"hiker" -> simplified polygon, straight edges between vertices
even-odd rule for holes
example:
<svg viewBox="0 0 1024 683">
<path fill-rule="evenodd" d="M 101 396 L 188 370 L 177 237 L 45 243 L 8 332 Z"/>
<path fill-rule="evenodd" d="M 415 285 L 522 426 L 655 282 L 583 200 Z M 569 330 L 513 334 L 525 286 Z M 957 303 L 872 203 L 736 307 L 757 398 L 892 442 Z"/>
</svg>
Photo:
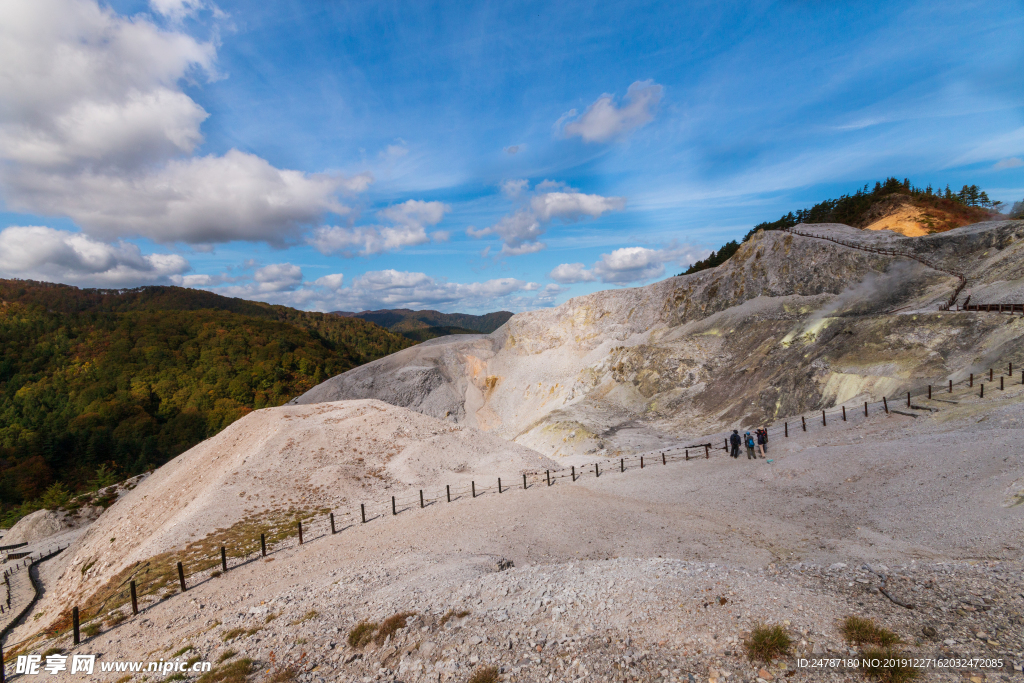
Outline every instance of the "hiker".
<svg viewBox="0 0 1024 683">
<path fill-rule="evenodd" d="M 734 458 L 738 459 L 740 452 L 741 438 L 739 434 L 738 435 L 738 430 L 734 430 L 730 437 L 731 451 L 730 455 Z"/>
<path fill-rule="evenodd" d="M 765 458 L 767 449 L 767 428 L 762 428 L 757 430 L 756 431 L 756 440 L 761 459 Z"/>
<path fill-rule="evenodd" d="M 755 440 L 749 431 L 746 432 L 744 437 L 747 453 L 748 459 L 757 459 L 755 452 Z"/>
</svg>

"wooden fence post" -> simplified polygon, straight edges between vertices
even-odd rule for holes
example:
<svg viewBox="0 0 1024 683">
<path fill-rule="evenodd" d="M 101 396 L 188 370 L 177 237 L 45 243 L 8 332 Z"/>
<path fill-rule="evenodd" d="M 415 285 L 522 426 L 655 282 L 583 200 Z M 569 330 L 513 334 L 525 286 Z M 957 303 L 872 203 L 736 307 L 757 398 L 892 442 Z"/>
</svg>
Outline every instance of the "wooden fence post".
<svg viewBox="0 0 1024 683">
<path fill-rule="evenodd" d="M 476 494 L 475 493 L 475 481 L 471 481 L 471 486 L 472 498 L 475 498 Z"/>
<path fill-rule="evenodd" d="M 335 520 L 333 512 L 332 511 L 329 515 L 330 523 L 331 533 L 333 536 L 336 532 Z"/>
<path fill-rule="evenodd" d="M 299 545 L 303 545 L 303 533 L 302 528 L 301 519 L 297 521 L 298 531 L 298 539 Z"/>
<path fill-rule="evenodd" d="M 644 459 L 642 455 L 640 458 L 640 468 L 643 469 L 644 467 Z"/>
<path fill-rule="evenodd" d="M 666 457 L 664 452 L 662 452 L 661 456 L 662 454 L 663 465 L 665 465 L 667 464 L 666 459 Z"/>
<path fill-rule="evenodd" d="M 450 485 L 446 485 L 446 490 L 447 502 L 451 503 Z"/>
<path fill-rule="evenodd" d="M 396 500 L 395 496 L 392 496 L 392 506 L 393 516 L 396 516 L 397 514 L 396 504 Z"/>
<path fill-rule="evenodd" d="M 185 579 L 182 562 L 178 561 L 177 564 L 177 568 L 180 586 L 182 593 L 184 593 L 187 589 L 185 582 Z"/>
<path fill-rule="evenodd" d="M 984 396 L 984 383 L 981 383 L 980 386 L 980 398 L 983 398 Z"/>
<path fill-rule="evenodd" d="M 843 421 L 847 421 L 845 405 L 842 408 L 842 417 Z"/>
<path fill-rule="evenodd" d="M 803 431 L 806 432 L 807 430 L 805 417 L 803 416 L 801 416 L 802 424 Z"/>
<path fill-rule="evenodd" d="M 498 481 L 498 493 L 501 494 L 502 492 L 502 488 L 501 479 L 499 476 Z"/>
<path fill-rule="evenodd" d="M 1001 374 L 1000 381 L 1000 389 L 1001 391 L 1004 390 L 1004 378 Z"/>
<path fill-rule="evenodd" d="M 623 458 L 621 459 L 620 460 L 620 472 L 624 472 L 624 458 Z"/>
<path fill-rule="evenodd" d="M 600 476 L 599 465 L 598 463 L 595 463 L 595 478 L 599 477 Z"/>
<path fill-rule="evenodd" d="M 261 555 L 262 557 L 266 557 L 266 546 L 265 533 L 260 533 Z"/>
<path fill-rule="evenodd" d="M 421 509 L 425 507 L 424 500 L 423 490 L 419 490 L 420 504 Z"/>
<path fill-rule="evenodd" d="M 130 583 L 130 594 L 133 616 L 138 614 L 137 587 L 134 578 Z"/>
<path fill-rule="evenodd" d="M 705 455 L 706 459 L 709 459 L 710 458 L 709 453 L 709 449 L 707 445 L 704 446 L 705 450 Z"/>
<path fill-rule="evenodd" d="M 72 611 L 73 633 L 73 641 L 74 645 L 79 645 L 81 641 L 80 634 L 80 618 L 78 606 L 74 606 Z"/>
<path fill-rule="evenodd" d="M 994 381 L 993 377 L 994 377 L 993 371 L 994 370 L 990 368 L 990 382 Z"/>
<path fill-rule="evenodd" d="M 527 490 L 528 486 L 527 485 L 527 476 L 524 472 L 523 477 L 523 486 L 524 490 Z"/>
<path fill-rule="evenodd" d="M 826 415 L 826 413 L 824 409 L 822 411 L 822 416 L 823 426 L 827 426 Z"/>
<path fill-rule="evenodd" d="M 928 385 L 928 399 L 930 400 L 932 397 L 932 386 L 930 385 Z"/>
<path fill-rule="evenodd" d="M 220 546 L 220 552 L 222 568 L 222 572 L 227 572 L 226 550 L 224 546 Z"/>
<path fill-rule="evenodd" d="M 969 387 L 973 387 L 973 373 L 970 373 L 969 382 Z"/>
<path fill-rule="evenodd" d="M 549 470 L 546 470 L 546 474 L 547 484 L 549 486 L 551 485 L 550 472 Z"/>
<path fill-rule="evenodd" d="M 361 517 L 362 523 L 366 523 L 365 506 L 366 505 L 361 503 Z"/>
<path fill-rule="evenodd" d="M 948 393 L 951 393 L 953 384 L 952 380 L 950 378 L 948 388 Z"/>
<path fill-rule="evenodd" d="M 784 422 L 784 435 L 787 439 L 788 437 L 788 422 Z"/>
<path fill-rule="evenodd" d="M 576 478 L 575 467 L 576 466 L 572 466 L 571 471 L 572 481 L 574 482 Z"/>
<path fill-rule="evenodd" d="M 887 401 L 885 397 L 883 395 L 883 404 L 886 414 L 889 414 L 889 410 L 887 405 Z"/>
</svg>

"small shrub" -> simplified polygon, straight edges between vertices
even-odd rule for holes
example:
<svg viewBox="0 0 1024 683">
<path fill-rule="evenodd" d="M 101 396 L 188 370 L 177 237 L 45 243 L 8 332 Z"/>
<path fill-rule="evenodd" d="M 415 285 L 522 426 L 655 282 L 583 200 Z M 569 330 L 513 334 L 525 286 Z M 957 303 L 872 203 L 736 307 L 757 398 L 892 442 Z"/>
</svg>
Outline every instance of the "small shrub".
<svg viewBox="0 0 1024 683">
<path fill-rule="evenodd" d="M 361 648 L 371 642 L 378 627 L 376 623 L 363 621 L 356 625 L 350 632 L 348 636 L 348 642 L 351 647 L 356 648 Z"/>
<path fill-rule="evenodd" d="M 462 618 L 468 616 L 471 612 L 463 610 L 458 611 L 450 610 L 444 614 L 439 622 L 439 626 L 442 627 L 449 621 L 454 618 Z"/>
<path fill-rule="evenodd" d="M 478 668 L 468 680 L 467 683 L 498 683 L 499 679 L 499 671 L 497 667 L 493 666 L 484 667 Z"/>
<path fill-rule="evenodd" d="M 291 622 L 291 625 L 294 626 L 304 623 L 304 622 L 315 618 L 320 615 L 316 610 L 309 610 L 306 614 L 299 618 Z"/>
<path fill-rule="evenodd" d="M 198 679 L 197 683 L 245 683 L 248 676 L 253 673 L 252 659 L 244 658 L 215 668 L 210 671 L 205 673 Z"/>
<path fill-rule="evenodd" d="M 222 575 L 222 572 L 219 570 L 214 570 L 210 575 L 211 578 L 216 578 Z"/>
<path fill-rule="evenodd" d="M 108 616 L 104 623 L 109 627 L 115 626 L 121 623 L 127 619 L 127 615 L 122 612 L 117 612 L 109 615 Z"/>
<path fill-rule="evenodd" d="M 765 662 L 769 662 L 778 657 L 787 654 L 792 644 L 792 640 L 781 625 L 774 625 L 758 624 L 753 629 L 749 637 L 744 644 L 749 661 L 759 660 Z"/>
<path fill-rule="evenodd" d="M 194 650 L 193 644 L 188 644 L 171 655 L 171 659 L 179 657 L 188 652 Z"/>
<path fill-rule="evenodd" d="M 378 645 L 383 643 L 389 636 L 393 636 L 398 630 L 405 627 L 409 618 L 416 614 L 413 612 L 404 612 L 392 616 L 385 620 L 380 626 L 374 639 Z"/>
<path fill-rule="evenodd" d="M 229 649 L 221 655 L 218 659 L 217 663 L 220 664 L 229 659 L 237 655 L 237 651 L 233 650 L 234 649 Z"/>
<path fill-rule="evenodd" d="M 870 678 L 881 683 L 905 683 L 919 678 L 921 674 L 920 670 L 909 665 L 909 656 L 891 647 L 883 648 L 869 648 L 860 655 L 861 671 Z M 887 663 L 892 666 L 883 666 Z"/>
<path fill-rule="evenodd" d="M 86 636 L 91 638 L 99 634 L 101 630 L 100 624 L 94 622 L 85 625 L 81 628 L 81 632 Z"/>
<path fill-rule="evenodd" d="M 857 616 L 849 616 L 844 620 L 840 630 L 845 640 L 852 645 L 868 644 L 886 647 L 902 642 L 899 636 L 886 628 L 878 626 L 873 620 Z"/>
<path fill-rule="evenodd" d="M 265 683 L 291 683 L 297 680 L 300 672 L 298 668 L 294 666 L 282 667 L 273 669 L 268 677 L 264 679 Z"/>
<path fill-rule="evenodd" d="M 226 642 L 227 641 L 241 636 L 247 634 L 247 629 L 240 627 L 236 627 L 238 628 L 233 628 L 226 631 L 222 634 L 222 641 Z"/>
<path fill-rule="evenodd" d="M 43 652 L 42 656 L 44 659 L 49 656 L 63 653 L 63 648 L 57 647 L 52 647 Z"/>
</svg>

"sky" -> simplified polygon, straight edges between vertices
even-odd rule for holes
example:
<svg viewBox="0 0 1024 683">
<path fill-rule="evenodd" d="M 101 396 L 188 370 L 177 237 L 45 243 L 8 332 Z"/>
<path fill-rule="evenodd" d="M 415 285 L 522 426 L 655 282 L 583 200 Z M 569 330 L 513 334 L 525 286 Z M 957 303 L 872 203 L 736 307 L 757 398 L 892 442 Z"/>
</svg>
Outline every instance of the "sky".
<svg viewBox="0 0 1024 683">
<path fill-rule="evenodd" d="M 976 184 L 1007 205 L 1024 199 L 1024 11 L 1021 0 L 975 2 L 582 2 L 536 3 L 285 0 L 270 3 L 194 0 L 0 0 L 0 276 L 104 288 L 177 285 L 312 310 L 432 309 L 475 313 L 532 310 L 602 289 L 643 285 L 671 276 L 754 225 L 894 175 L 924 186 Z"/>
</svg>

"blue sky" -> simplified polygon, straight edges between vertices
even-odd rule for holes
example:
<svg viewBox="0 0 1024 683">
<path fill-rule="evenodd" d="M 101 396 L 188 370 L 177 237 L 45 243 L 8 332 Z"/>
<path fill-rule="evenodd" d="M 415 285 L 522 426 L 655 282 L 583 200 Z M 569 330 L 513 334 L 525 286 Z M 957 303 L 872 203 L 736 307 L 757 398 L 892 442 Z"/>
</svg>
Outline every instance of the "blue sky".
<svg viewBox="0 0 1024 683">
<path fill-rule="evenodd" d="M 600 289 L 645 284 L 668 276 L 759 222 L 893 175 L 940 186 L 976 183 L 1005 203 L 1024 200 L 1024 11 L 1020 2 L 948 3 L 503 3 L 275 2 L 0 0 L 0 251 L 0 275 L 102 287 L 177 284 L 310 309 L 434 308 L 447 311 L 529 310 Z"/>
</svg>

